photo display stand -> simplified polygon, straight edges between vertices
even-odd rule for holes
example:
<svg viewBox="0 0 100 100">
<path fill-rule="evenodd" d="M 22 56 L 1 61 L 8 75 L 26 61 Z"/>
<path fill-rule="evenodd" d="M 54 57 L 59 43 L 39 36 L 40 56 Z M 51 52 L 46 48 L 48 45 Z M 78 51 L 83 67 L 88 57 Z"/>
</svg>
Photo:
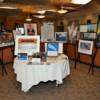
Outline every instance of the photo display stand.
<svg viewBox="0 0 100 100">
<path fill-rule="evenodd" d="M 94 65 L 95 53 L 93 51 L 93 43 L 94 45 L 93 41 L 87 40 L 79 40 L 79 42 L 77 44 L 77 53 L 75 61 L 75 67 L 74 68 L 76 69 L 77 62 L 80 61 L 80 54 L 82 54 L 87 55 L 91 57 L 91 63 L 89 68 L 88 73 L 92 70 L 92 74 L 94 74 L 94 70 L 93 69 Z"/>
</svg>

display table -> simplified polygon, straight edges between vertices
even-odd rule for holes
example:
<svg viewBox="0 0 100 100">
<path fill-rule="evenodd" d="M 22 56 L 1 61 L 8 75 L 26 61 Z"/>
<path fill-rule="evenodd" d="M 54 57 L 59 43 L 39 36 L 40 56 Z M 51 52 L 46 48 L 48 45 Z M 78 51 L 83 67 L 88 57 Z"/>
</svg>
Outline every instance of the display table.
<svg viewBox="0 0 100 100">
<path fill-rule="evenodd" d="M 3 54 L 4 49 L 8 48 L 12 49 L 11 50 L 13 54 L 13 50 L 12 47 L 14 47 L 14 42 L 12 41 L 13 42 L 4 43 L 0 43 L 0 48 L 1 56 L 0 60 L 2 67 L 2 75 L 4 75 L 4 73 L 7 74 L 6 67 L 5 69 L 4 60 L 3 62 L 4 54 L 3 56 L 4 52 Z"/>
<path fill-rule="evenodd" d="M 56 81 L 57 84 L 61 84 L 63 83 L 63 79 L 70 74 L 69 62 L 68 57 L 62 54 L 63 55 L 60 55 L 56 57 L 49 57 L 47 58 L 47 62 L 43 63 L 38 64 L 40 63 L 38 63 L 28 64 L 28 61 L 24 61 L 18 60 L 16 57 L 14 60 L 14 64 L 13 66 L 15 74 L 16 72 L 17 81 L 21 82 L 22 86 L 22 91 L 27 92 L 32 86 L 37 85 L 41 82 L 46 82 L 50 80 L 51 81 L 57 80 Z"/>
</svg>

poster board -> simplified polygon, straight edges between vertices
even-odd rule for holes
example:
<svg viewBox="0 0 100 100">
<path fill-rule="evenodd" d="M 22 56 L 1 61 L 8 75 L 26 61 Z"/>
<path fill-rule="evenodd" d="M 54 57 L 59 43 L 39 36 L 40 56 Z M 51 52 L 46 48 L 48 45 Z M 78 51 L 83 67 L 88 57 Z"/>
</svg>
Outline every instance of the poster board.
<svg viewBox="0 0 100 100">
<path fill-rule="evenodd" d="M 18 55 L 18 53 L 27 53 L 28 55 L 32 55 L 33 53 L 41 51 L 40 50 L 40 36 L 16 36 L 15 45 L 15 55 Z"/>
<path fill-rule="evenodd" d="M 54 23 L 50 22 L 44 22 L 42 26 L 41 27 L 41 41 L 43 42 L 50 41 L 54 41 Z"/>
</svg>

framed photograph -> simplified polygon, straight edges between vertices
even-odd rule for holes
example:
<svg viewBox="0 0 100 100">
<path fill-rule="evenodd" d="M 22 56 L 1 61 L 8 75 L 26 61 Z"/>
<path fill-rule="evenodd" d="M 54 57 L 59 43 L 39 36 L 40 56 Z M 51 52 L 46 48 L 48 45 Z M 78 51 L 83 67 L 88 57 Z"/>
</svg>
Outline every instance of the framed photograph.
<svg viewBox="0 0 100 100">
<path fill-rule="evenodd" d="M 57 42 L 58 44 L 58 52 L 59 54 L 63 53 L 63 43 L 61 42 Z M 45 44 L 45 50 L 43 51 L 47 52 L 47 46 L 48 42 L 46 43 Z M 49 41 L 49 43 L 50 43 L 50 42 Z M 52 42 L 51 41 L 51 43 L 52 43 Z M 54 42 L 53 41 L 53 43 L 54 43 Z"/>
<path fill-rule="evenodd" d="M 78 48 L 78 52 L 81 53 L 89 55 L 92 55 L 93 47 L 93 41 L 83 40 L 79 40 Z"/>
<path fill-rule="evenodd" d="M 95 40 L 96 38 L 96 33 L 83 33 L 84 37 L 83 35 L 83 39 L 88 39 Z"/>
<path fill-rule="evenodd" d="M 25 30 L 25 34 L 28 35 L 37 35 L 37 24 L 35 23 L 25 23 L 24 26 Z"/>
<path fill-rule="evenodd" d="M 55 42 L 55 43 L 50 42 L 50 44 L 48 41 L 47 46 L 47 56 L 57 56 L 58 54 L 58 43 Z"/>
<path fill-rule="evenodd" d="M 28 58 L 27 53 L 18 53 L 17 58 L 18 56 L 18 60 L 28 60 Z"/>
<path fill-rule="evenodd" d="M 33 53 L 40 52 L 40 36 L 16 36 L 15 45 L 15 55 L 18 55 L 18 53 L 27 53 L 28 55 L 32 55 Z"/>
<path fill-rule="evenodd" d="M 68 40 L 68 37 L 67 32 L 55 32 L 55 40 L 59 42 L 64 42 L 65 44 Z"/>
</svg>

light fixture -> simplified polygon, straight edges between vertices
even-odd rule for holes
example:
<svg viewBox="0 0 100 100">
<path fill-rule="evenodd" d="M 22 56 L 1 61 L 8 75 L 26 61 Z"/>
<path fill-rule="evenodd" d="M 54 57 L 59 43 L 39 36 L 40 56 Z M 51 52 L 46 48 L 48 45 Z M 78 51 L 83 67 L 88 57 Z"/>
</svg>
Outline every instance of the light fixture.
<svg viewBox="0 0 100 100">
<path fill-rule="evenodd" d="M 90 2 L 91 1 L 93 0 L 72 0 L 71 2 L 75 4 L 86 4 Z"/>
<path fill-rule="evenodd" d="M 34 17 L 41 18 L 45 18 L 45 16 L 43 15 L 34 15 Z"/>
<path fill-rule="evenodd" d="M 37 11 L 37 13 L 41 14 L 45 14 L 46 10 L 41 10 Z"/>
<path fill-rule="evenodd" d="M 16 7 L 6 6 L 0 6 L 1 9 L 18 9 Z"/>
<path fill-rule="evenodd" d="M 61 9 L 57 11 L 58 13 L 63 14 L 67 13 L 68 11 L 69 10 L 65 10 L 63 6 L 63 0 L 61 0 Z"/>
<path fill-rule="evenodd" d="M 28 18 L 27 16 L 26 21 L 32 21 L 32 19 L 28 14 Z"/>
<path fill-rule="evenodd" d="M 69 11 L 62 9 L 61 9 L 57 11 L 58 13 L 63 14 L 67 13 Z"/>
</svg>

